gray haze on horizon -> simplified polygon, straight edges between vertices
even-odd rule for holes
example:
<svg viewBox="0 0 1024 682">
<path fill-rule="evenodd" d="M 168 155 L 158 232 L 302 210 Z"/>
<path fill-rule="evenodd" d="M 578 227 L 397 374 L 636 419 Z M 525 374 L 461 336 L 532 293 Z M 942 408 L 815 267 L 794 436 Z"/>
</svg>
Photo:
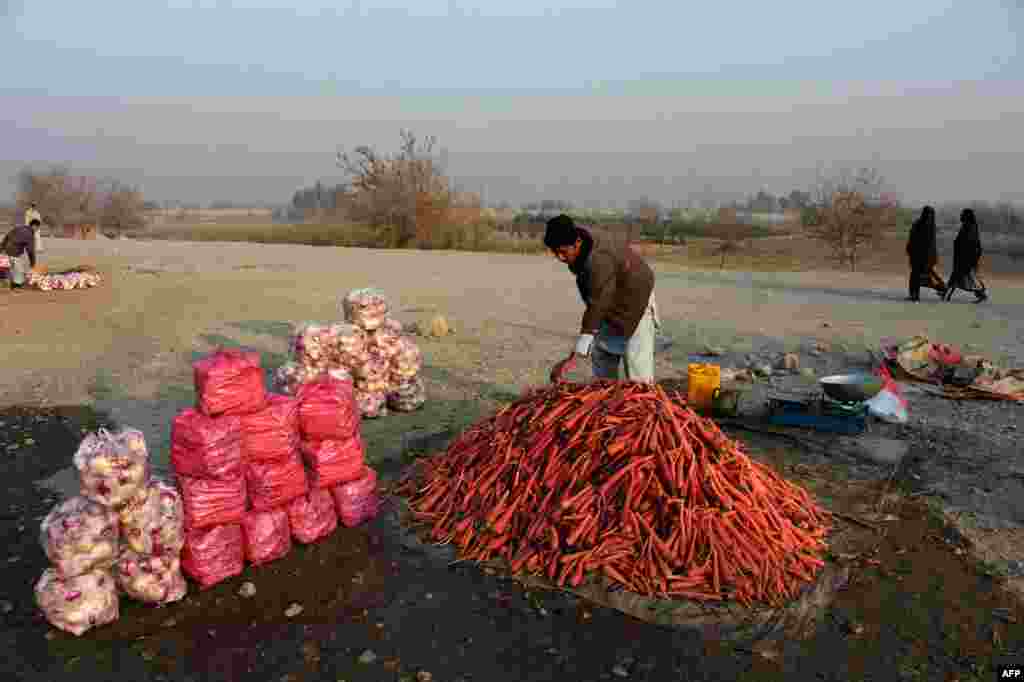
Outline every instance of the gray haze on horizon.
<svg viewBox="0 0 1024 682">
<path fill-rule="evenodd" d="M 615 205 L 644 194 L 667 204 L 703 197 L 708 186 L 717 199 L 767 189 L 778 194 L 813 184 L 819 168 L 866 164 L 877 167 L 906 202 L 979 199 L 1024 201 L 1019 172 L 1024 153 L 1024 87 L 961 84 L 908 91 L 878 86 L 857 91 L 792 93 L 776 97 L 731 95 L 686 96 L 495 96 L 466 98 L 461 109 L 421 94 L 410 97 L 172 98 L 67 98 L 20 95 L 1 98 L 4 111 L 32 112 L 21 120 L 0 119 L 0 136 L 4 141 L 0 172 L 11 180 L 24 161 L 69 163 L 76 172 L 110 174 L 140 185 L 149 198 L 207 203 L 214 200 L 285 203 L 295 189 L 320 180 L 330 183 L 343 180 L 333 161 L 336 149 L 371 143 L 384 153 L 396 150 L 400 127 L 437 136 L 447 155 L 449 172 L 467 189 L 482 191 L 488 201 L 522 202 L 548 198 Z"/>
</svg>

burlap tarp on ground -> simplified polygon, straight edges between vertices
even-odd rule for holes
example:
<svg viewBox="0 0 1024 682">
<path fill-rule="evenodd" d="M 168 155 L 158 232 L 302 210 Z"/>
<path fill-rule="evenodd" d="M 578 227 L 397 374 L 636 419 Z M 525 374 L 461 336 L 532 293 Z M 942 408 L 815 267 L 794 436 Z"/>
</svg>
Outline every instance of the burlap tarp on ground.
<svg viewBox="0 0 1024 682">
<path fill-rule="evenodd" d="M 746 607 L 734 602 L 710 603 L 652 598 L 623 590 L 609 591 L 610 584 L 603 576 L 589 580 L 577 588 L 561 588 L 544 577 L 512 574 L 504 560 L 497 560 L 483 564 L 529 588 L 568 592 L 597 605 L 609 607 L 645 622 L 694 632 L 708 639 L 717 639 L 738 643 L 751 643 L 780 633 L 791 638 L 806 638 L 813 634 L 838 592 L 849 583 L 849 568 L 827 563 L 813 583 L 808 584 L 797 598 L 782 607 Z M 406 499 L 391 496 L 382 511 L 387 523 L 394 525 L 403 545 L 449 562 L 456 561 L 456 551 L 453 545 L 439 546 L 422 538 L 412 527 L 410 511 Z"/>
</svg>

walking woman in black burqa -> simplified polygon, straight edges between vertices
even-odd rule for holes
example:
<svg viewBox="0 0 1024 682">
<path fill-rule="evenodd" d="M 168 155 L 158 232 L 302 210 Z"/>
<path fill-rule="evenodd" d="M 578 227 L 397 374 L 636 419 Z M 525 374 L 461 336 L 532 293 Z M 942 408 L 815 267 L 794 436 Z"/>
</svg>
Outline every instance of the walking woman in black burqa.
<svg viewBox="0 0 1024 682">
<path fill-rule="evenodd" d="M 909 281 L 909 292 L 908 301 L 919 302 L 921 285 L 934 289 L 943 297 L 946 293 L 946 285 L 935 270 L 938 261 L 935 210 L 930 206 L 925 206 L 919 218 L 913 224 L 906 248 L 910 261 L 911 271 Z"/>
<path fill-rule="evenodd" d="M 948 284 L 945 300 L 950 301 L 956 289 L 962 289 L 975 294 L 977 304 L 987 300 L 986 288 L 977 271 L 982 253 L 979 228 L 975 214 L 972 209 L 964 209 L 960 215 L 961 227 L 954 243 L 953 271 Z"/>
</svg>

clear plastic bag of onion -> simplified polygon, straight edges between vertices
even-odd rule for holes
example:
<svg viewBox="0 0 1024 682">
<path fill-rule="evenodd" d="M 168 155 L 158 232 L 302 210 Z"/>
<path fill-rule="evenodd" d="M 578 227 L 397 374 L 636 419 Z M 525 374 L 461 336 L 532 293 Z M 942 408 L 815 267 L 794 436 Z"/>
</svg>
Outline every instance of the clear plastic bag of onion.
<svg viewBox="0 0 1024 682">
<path fill-rule="evenodd" d="M 396 384 L 388 395 L 388 407 L 399 412 L 411 412 L 420 408 L 426 401 L 426 392 L 423 380 L 419 376 L 404 380 Z"/>
<path fill-rule="evenodd" d="M 400 337 L 396 345 L 396 352 L 390 360 L 390 366 L 392 375 L 405 379 L 411 379 L 418 375 L 422 368 L 422 354 L 417 344 L 411 339 L 407 337 Z"/>
<path fill-rule="evenodd" d="M 108 570 L 97 570 L 73 577 L 62 577 L 55 569 L 46 569 L 36 584 L 34 590 L 36 602 L 49 623 L 59 629 L 79 637 L 93 627 L 104 625 L 117 620 L 119 616 L 119 601 L 114 578 Z"/>
<path fill-rule="evenodd" d="M 138 496 L 149 481 L 149 460 L 144 435 L 136 429 L 125 429 L 115 433 L 100 428 L 96 433 L 89 434 L 84 438 L 74 456 L 73 461 L 80 475 L 82 495 L 105 506 L 119 507 Z"/>
<path fill-rule="evenodd" d="M 350 291 L 343 300 L 341 306 L 346 320 L 367 331 L 375 330 L 384 324 L 390 307 L 386 298 L 380 290 L 372 288 L 364 288 Z"/>
<path fill-rule="evenodd" d="M 116 565 L 115 575 L 118 586 L 130 597 L 138 601 L 151 604 L 167 604 L 181 600 L 187 594 L 187 586 L 181 568 L 179 555 L 145 555 L 124 548 Z"/>
<path fill-rule="evenodd" d="M 42 521 L 40 539 L 46 555 L 57 572 L 63 576 L 70 577 L 109 567 L 116 561 L 119 550 L 119 528 L 117 512 L 83 497 L 73 497 L 53 508 Z"/>
</svg>

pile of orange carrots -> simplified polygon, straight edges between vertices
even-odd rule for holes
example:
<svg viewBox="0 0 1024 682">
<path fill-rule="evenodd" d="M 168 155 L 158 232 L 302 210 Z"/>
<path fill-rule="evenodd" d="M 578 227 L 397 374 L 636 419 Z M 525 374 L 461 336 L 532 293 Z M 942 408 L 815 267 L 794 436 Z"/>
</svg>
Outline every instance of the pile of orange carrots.
<svg viewBox="0 0 1024 682">
<path fill-rule="evenodd" d="M 445 452 L 425 460 L 418 476 L 403 482 L 398 491 L 408 497 L 414 518 L 425 526 L 434 542 L 455 544 L 461 559 L 482 562 L 502 557 L 514 573 L 542 574 L 560 586 L 577 586 L 599 573 L 613 589 L 625 589 L 648 597 L 777 604 L 793 598 L 821 569 L 829 517 L 805 491 L 751 458 L 712 421 L 687 408 L 683 397 L 645 384 L 599 381 L 588 384 L 563 383 L 534 391 L 463 433 Z"/>
</svg>

